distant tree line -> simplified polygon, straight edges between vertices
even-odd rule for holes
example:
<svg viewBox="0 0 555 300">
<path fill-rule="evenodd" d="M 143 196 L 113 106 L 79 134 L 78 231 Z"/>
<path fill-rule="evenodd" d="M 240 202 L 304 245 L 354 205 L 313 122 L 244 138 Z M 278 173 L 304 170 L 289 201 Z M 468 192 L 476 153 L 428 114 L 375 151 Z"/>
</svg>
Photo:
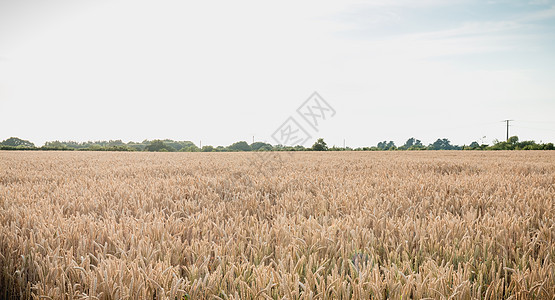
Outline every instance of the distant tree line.
<svg viewBox="0 0 555 300">
<path fill-rule="evenodd" d="M 397 147 L 393 141 L 386 141 L 380 142 L 374 147 L 365 147 L 353 149 L 352 150 L 374 151 L 397 150 L 555 150 L 554 143 L 537 143 L 534 141 L 527 141 L 519 142 L 518 136 L 513 136 L 507 141 L 501 141 L 495 140 L 493 145 L 481 144 L 475 141 L 468 145 L 454 145 L 446 138 L 438 138 L 435 142 L 424 146 L 420 140 L 413 138 L 407 140 L 404 145 Z"/>
<path fill-rule="evenodd" d="M 211 146 L 207 145 L 200 148 L 190 141 L 176 141 L 168 139 L 160 140 L 145 140 L 141 142 L 131 142 L 125 143 L 121 140 L 79 142 L 71 141 L 50 141 L 37 148 L 32 142 L 15 137 L 4 140 L 0 144 L 0 150 L 39 150 L 86 151 L 138 151 L 161 152 L 237 152 L 260 151 L 376 151 L 449 150 L 555 150 L 553 143 L 537 143 L 533 141 L 524 141 L 520 142 L 517 136 L 513 136 L 506 141 L 494 141 L 494 145 L 480 144 L 476 141 L 467 146 L 452 145 L 448 139 L 441 138 L 426 146 L 418 139 L 411 137 L 401 146 L 397 147 L 393 141 L 380 141 L 376 146 L 355 148 L 345 147 L 328 146 L 323 138 L 319 138 L 311 147 L 274 145 L 262 142 L 256 142 L 249 144 L 244 141 L 236 142 L 228 146 Z"/>
</svg>

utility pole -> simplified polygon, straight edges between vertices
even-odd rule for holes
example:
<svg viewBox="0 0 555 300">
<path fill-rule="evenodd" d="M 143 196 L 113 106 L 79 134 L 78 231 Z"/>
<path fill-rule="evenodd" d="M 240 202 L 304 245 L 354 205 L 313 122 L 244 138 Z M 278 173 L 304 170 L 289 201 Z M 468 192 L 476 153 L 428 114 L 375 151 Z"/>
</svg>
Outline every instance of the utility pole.
<svg viewBox="0 0 555 300">
<path fill-rule="evenodd" d="M 202 148 L 202 142 L 201 139 L 199 145 L 201 146 L 199 148 L 203 149 Z"/>
<path fill-rule="evenodd" d="M 346 149 L 346 146 L 345 139 L 344 137 L 343 144 L 343 148 Z"/>
<path fill-rule="evenodd" d="M 506 123 L 506 141 L 510 140 L 509 139 L 509 122 L 513 121 L 515 120 L 509 120 L 509 119 L 501 121 Z"/>
</svg>

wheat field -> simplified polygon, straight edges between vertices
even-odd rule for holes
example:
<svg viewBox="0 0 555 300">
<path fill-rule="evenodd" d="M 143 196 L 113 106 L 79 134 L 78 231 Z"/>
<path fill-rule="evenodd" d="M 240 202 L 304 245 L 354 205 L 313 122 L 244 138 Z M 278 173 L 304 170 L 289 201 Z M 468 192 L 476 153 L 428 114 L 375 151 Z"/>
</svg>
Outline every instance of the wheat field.
<svg viewBox="0 0 555 300">
<path fill-rule="evenodd" d="M 403 152 L 246 153 L 109 153 L 87 152 L 0 152 L 0 299 L 436 299 L 554 299 L 555 292 L 555 152 L 489 152 L 443 151 Z"/>
</svg>

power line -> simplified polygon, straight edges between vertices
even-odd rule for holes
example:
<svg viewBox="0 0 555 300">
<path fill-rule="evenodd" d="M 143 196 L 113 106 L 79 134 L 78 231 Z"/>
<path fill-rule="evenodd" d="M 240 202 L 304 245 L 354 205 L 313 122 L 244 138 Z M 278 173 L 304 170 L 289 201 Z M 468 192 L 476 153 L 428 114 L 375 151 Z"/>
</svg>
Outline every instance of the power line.
<svg viewBox="0 0 555 300">
<path fill-rule="evenodd" d="M 519 122 L 530 123 L 534 123 L 549 124 L 555 124 L 555 121 L 531 121 L 523 120 L 519 120 Z"/>
<path fill-rule="evenodd" d="M 535 130 L 551 131 L 555 131 L 555 129 L 541 128 L 536 128 L 528 127 L 520 126 L 520 125 L 516 127 L 521 128 Z"/>
</svg>

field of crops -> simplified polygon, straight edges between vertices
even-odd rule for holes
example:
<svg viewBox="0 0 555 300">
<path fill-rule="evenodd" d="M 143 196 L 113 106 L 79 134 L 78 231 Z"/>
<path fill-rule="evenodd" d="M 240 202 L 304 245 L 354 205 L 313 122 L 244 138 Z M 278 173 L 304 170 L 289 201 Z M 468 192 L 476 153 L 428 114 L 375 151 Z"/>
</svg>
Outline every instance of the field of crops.
<svg viewBox="0 0 555 300">
<path fill-rule="evenodd" d="M 109 153 L 87 152 L 0 152 L 0 298 L 89 299 L 365 299 L 475 298 L 553 299 L 555 291 L 555 152 L 527 151 L 499 152 L 437 151 L 405 152 L 338 152 L 276 153 L 260 156 L 255 153 Z"/>
</svg>

